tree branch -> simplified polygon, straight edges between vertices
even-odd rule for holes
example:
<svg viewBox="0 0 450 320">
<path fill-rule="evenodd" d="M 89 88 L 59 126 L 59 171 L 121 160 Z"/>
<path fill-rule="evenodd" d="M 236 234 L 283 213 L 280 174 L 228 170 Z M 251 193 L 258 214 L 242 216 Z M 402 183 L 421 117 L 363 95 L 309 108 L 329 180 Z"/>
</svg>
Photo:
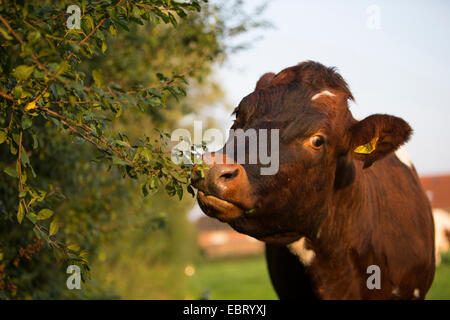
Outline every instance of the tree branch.
<svg viewBox="0 0 450 320">
<path fill-rule="evenodd" d="M 16 33 L 7 21 L 0 15 L 0 20 L 6 27 L 16 39 L 20 44 L 23 44 L 24 43 L 20 36 Z M 43 70 L 46 74 L 50 74 L 50 71 L 40 62 L 36 56 L 32 50 L 30 54 L 38 67 Z"/>
</svg>

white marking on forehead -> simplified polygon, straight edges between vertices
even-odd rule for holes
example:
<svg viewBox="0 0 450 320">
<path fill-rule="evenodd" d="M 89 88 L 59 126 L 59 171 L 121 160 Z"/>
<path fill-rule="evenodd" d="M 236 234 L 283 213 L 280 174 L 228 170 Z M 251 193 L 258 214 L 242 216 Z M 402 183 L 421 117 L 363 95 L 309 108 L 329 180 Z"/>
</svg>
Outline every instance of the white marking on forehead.
<svg viewBox="0 0 450 320">
<path fill-rule="evenodd" d="M 396 150 L 395 154 L 399 160 L 407 166 L 412 169 L 413 165 L 412 161 L 409 155 L 405 149 L 401 147 L 400 148 Z"/>
<path fill-rule="evenodd" d="M 306 248 L 306 239 L 307 238 L 303 237 L 298 240 L 297 241 L 292 243 L 287 246 L 290 251 L 299 258 L 300 262 L 305 266 L 310 266 L 313 261 L 315 257 L 315 253 L 313 250 L 309 249 Z"/>
<path fill-rule="evenodd" d="M 322 91 L 314 95 L 311 99 L 312 100 L 314 100 L 320 97 L 321 96 L 325 95 L 334 97 L 336 95 L 327 90 L 323 90 L 325 91 Z"/>
<path fill-rule="evenodd" d="M 417 288 L 416 288 L 413 293 L 413 294 L 415 298 L 419 298 L 420 296 L 420 290 Z"/>
</svg>

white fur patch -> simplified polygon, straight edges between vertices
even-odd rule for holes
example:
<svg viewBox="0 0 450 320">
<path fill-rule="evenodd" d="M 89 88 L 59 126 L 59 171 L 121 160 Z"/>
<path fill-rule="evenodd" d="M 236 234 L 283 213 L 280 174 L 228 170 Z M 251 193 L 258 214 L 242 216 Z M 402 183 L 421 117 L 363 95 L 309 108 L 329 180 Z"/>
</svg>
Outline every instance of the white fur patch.
<svg viewBox="0 0 450 320">
<path fill-rule="evenodd" d="M 420 296 L 420 290 L 417 288 L 416 288 L 413 293 L 413 294 L 415 298 L 419 298 Z"/>
<path fill-rule="evenodd" d="M 305 266 L 310 266 L 313 261 L 315 257 L 315 253 L 312 249 L 307 249 L 305 244 L 307 239 L 303 237 L 298 240 L 297 241 L 292 243 L 287 246 L 291 252 L 292 253 L 298 257 L 301 263 Z"/>
<path fill-rule="evenodd" d="M 404 148 L 400 147 L 400 148 L 396 150 L 395 154 L 400 161 L 410 168 L 414 167 L 413 166 L 413 164 L 409 155 Z"/>
<path fill-rule="evenodd" d="M 394 290 L 392 290 L 392 295 L 397 296 L 399 296 L 399 288 L 394 288 Z"/>
<path fill-rule="evenodd" d="M 323 90 L 325 91 L 322 91 L 314 95 L 311 99 L 312 100 L 314 100 L 320 97 L 321 96 L 325 95 L 334 97 L 336 95 L 327 90 Z"/>
</svg>

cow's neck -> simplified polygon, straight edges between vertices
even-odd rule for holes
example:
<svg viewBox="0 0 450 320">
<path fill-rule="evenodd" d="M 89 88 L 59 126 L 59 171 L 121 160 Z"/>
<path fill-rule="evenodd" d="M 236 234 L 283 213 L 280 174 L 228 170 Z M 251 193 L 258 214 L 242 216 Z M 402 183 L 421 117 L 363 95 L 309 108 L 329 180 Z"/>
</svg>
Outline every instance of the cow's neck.
<svg viewBox="0 0 450 320">
<path fill-rule="evenodd" d="M 329 244 L 344 243 L 348 244 L 355 232 L 361 232 L 367 222 L 368 208 L 369 210 L 368 201 L 373 200 L 373 194 L 367 178 L 370 168 L 365 171 L 358 166 L 353 183 L 344 188 L 334 191 L 333 195 L 331 196 L 325 209 L 327 211 L 323 220 L 315 236 L 309 240 L 317 246 L 321 246 L 325 244 Z M 324 249 L 328 254 L 333 254 L 334 249 L 330 252 Z"/>
<path fill-rule="evenodd" d="M 303 251 L 302 253 L 311 259 L 307 261 L 308 271 L 317 287 L 317 294 L 320 295 L 321 288 L 326 287 L 334 287 L 340 290 L 345 287 L 350 292 L 349 284 L 342 279 L 348 279 L 348 274 L 355 271 L 352 261 L 354 261 L 354 255 L 358 255 L 360 251 L 361 239 L 371 239 L 370 217 L 373 213 L 367 204 L 371 201 L 373 196 L 367 178 L 368 171 L 363 172 L 362 169 L 357 169 L 356 177 L 353 183 L 344 189 L 335 192 L 328 204 L 326 216 L 314 237 L 304 240 L 303 247 L 310 251 Z"/>
</svg>

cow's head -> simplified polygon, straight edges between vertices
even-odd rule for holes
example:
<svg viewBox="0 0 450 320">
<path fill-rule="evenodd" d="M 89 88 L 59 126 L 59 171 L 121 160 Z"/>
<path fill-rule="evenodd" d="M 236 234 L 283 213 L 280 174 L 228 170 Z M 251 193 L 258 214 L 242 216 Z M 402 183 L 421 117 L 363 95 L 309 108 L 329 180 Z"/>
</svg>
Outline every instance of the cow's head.
<svg viewBox="0 0 450 320">
<path fill-rule="evenodd" d="M 288 243 L 296 240 L 303 236 L 313 236 L 326 214 L 333 194 L 351 185 L 355 179 L 355 167 L 359 165 L 366 168 L 396 149 L 408 139 L 412 130 L 404 120 L 393 116 L 376 114 L 359 121 L 354 119 L 346 103 L 354 98 L 343 78 L 333 69 L 314 62 L 305 62 L 296 66 L 288 68 L 277 74 L 269 73 L 262 76 L 253 92 L 244 98 L 235 110 L 236 118 L 232 129 L 269 129 L 279 129 L 279 170 L 273 175 L 261 175 L 262 160 L 250 165 L 246 156 L 246 163 L 237 163 L 236 156 L 226 152 L 229 143 L 237 141 L 232 136 L 221 151 L 204 155 L 203 160 L 208 167 L 203 178 L 198 177 L 193 183 L 198 189 L 198 202 L 203 211 L 208 215 L 228 223 L 238 231 L 267 242 Z M 246 146 L 245 151 L 248 156 L 253 148 Z M 272 141 L 266 146 L 270 151 Z"/>
</svg>

